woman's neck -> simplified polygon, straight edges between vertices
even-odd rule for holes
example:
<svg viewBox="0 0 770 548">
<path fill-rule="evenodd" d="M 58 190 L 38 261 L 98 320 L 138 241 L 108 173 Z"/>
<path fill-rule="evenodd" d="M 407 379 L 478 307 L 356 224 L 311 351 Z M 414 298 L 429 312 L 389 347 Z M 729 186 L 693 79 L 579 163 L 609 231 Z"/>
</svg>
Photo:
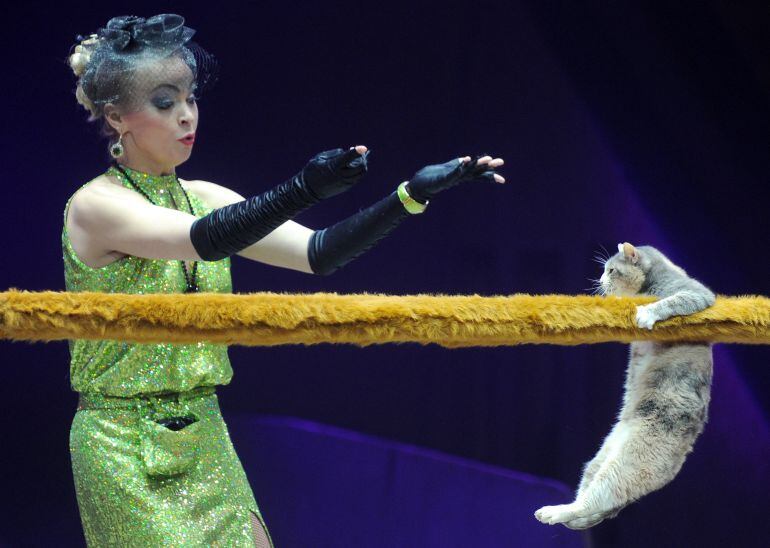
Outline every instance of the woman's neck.
<svg viewBox="0 0 770 548">
<path fill-rule="evenodd" d="M 164 166 L 149 159 L 143 158 L 138 158 L 132 155 L 126 154 L 118 160 L 118 163 L 132 170 L 156 176 L 162 176 L 174 174 L 175 170 L 174 166 Z"/>
</svg>

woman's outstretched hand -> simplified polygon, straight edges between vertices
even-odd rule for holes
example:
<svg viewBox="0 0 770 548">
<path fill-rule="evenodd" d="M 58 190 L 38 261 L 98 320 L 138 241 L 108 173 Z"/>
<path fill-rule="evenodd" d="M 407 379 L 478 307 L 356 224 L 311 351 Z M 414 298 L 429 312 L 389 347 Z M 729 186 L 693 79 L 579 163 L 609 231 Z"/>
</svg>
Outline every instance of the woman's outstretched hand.
<svg viewBox="0 0 770 548">
<path fill-rule="evenodd" d="M 311 159 L 300 174 L 305 184 L 320 200 L 342 193 L 352 187 L 367 172 L 367 157 L 369 153 L 366 146 L 356 146 L 347 150 L 337 149 L 321 152 Z"/>
<path fill-rule="evenodd" d="M 494 170 L 504 164 L 502 159 L 489 156 L 480 157 L 473 160 L 468 156 L 451 160 L 443 164 L 431 165 L 425 167 L 420 170 L 408 181 L 407 190 L 413 199 L 426 204 L 438 193 L 465 181 L 478 180 L 501 183 L 505 182 L 504 178 Z"/>
</svg>

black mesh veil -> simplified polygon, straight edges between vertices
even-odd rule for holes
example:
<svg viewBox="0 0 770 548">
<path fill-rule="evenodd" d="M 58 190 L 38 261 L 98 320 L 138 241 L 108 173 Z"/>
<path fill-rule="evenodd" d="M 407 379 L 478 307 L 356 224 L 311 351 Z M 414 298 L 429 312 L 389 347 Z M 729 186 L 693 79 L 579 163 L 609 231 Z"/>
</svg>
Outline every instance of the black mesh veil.
<svg viewBox="0 0 770 548">
<path fill-rule="evenodd" d="M 160 14 L 147 19 L 135 16 L 122 16 L 111 19 L 105 27 L 86 37 L 78 36 L 79 44 L 75 46 L 69 62 L 79 79 L 77 92 L 79 101 L 90 110 L 93 118 L 102 116 L 106 103 L 113 103 L 128 111 L 139 108 L 150 91 L 160 85 L 168 84 L 192 91 L 198 98 L 214 85 L 218 76 L 218 64 L 215 58 L 191 39 L 196 31 L 184 25 L 184 18 L 174 14 Z"/>
<path fill-rule="evenodd" d="M 184 48 L 192 54 L 194 60 L 195 66 L 194 76 L 196 85 L 196 95 L 200 97 L 213 87 L 217 82 L 219 75 L 219 64 L 215 57 L 193 41 L 189 41 Z"/>
</svg>

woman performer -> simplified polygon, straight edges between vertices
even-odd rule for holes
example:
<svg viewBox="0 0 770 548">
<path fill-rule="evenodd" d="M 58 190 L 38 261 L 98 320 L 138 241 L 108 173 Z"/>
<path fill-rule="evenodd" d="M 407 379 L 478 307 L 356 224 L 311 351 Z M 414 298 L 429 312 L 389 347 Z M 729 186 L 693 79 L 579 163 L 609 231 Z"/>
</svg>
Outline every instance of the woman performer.
<svg viewBox="0 0 770 548">
<path fill-rule="evenodd" d="M 363 253 L 410 215 L 422 212 L 437 193 L 471 179 L 505 182 L 495 171 L 502 159 L 464 157 L 424 168 L 384 199 L 327 229 L 315 231 L 290 220 L 309 206 L 351 188 L 367 170 L 367 147 L 333 150 L 317 154 L 299 173 L 272 189 L 248 199 L 212 182 L 178 179 L 174 170 L 191 156 L 198 119 L 196 94 L 212 81 L 212 57 L 190 40 L 194 32 L 179 15 L 163 14 L 146 19 L 133 16 L 115 17 L 95 34 L 80 40 L 68 60 L 78 79 L 76 98 L 90 113 L 90 120 L 102 120 L 114 162 L 107 171 L 80 187 L 66 203 L 62 237 L 66 290 L 137 293 L 232 292 L 229 257 L 235 254 L 272 265 L 317 274 L 329 274 Z M 70 344 L 72 388 L 81 394 L 69 437 L 76 493 L 88 545 L 153 546 L 170 545 L 273 546 L 220 412 L 215 387 L 228 384 L 233 376 L 225 344 L 131 344 L 118 341 L 72 340 Z"/>
</svg>

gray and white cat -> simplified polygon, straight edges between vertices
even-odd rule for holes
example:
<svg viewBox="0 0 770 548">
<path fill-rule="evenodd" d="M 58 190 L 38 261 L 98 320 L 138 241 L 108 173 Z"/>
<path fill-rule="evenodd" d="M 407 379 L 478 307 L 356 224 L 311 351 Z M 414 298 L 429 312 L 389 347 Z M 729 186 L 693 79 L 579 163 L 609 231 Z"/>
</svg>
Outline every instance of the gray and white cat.
<svg viewBox="0 0 770 548">
<path fill-rule="evenodd" d="M 534 516 L 545 524 L 562 524 L 573 529 L 589 528 L 608 518 L 615 517 L 622 508 L 643 496 L 666 485 L 676 476 L 707 420 L 713 365 L 711 344 L 636 342 L 631 344 L 622 407 L 617 421 L 594 458 L 585 465 L 581 482 L 574 503 L 541 507 Z M 688 315 L 702 310 L 714 304 L 715 296 L 708 288 L 690 277 L 654 247 L 618 243 L 618 253 L 606 260 L 599 290 L 606 295 L 651 295 L 659 298 L 657 302 L 637 307 L 636 322 L 639 327 L 651 329 L 655 323 L 677 315 Z"/>
</svg>

